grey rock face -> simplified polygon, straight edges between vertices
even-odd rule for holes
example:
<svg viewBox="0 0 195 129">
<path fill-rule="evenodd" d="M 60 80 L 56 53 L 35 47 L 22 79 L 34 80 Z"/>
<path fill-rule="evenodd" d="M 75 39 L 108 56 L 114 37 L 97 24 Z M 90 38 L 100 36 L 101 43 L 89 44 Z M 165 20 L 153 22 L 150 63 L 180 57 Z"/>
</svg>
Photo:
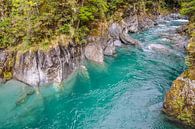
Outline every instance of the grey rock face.
<svg viewBox="0 0 195 129">
<path fill-rule="evenodd" d="M 120 40 L 116 40 L 113 42 L 116 47 L 121 47 L 122 46 L 122 42 Z"/>
<path fill-rule="evenodd" d="M 140 45 L 140 42 L 134 39 L 127 33 L 123 31 L 124 32 L 120 34 L 120 38 L 123 43 L 127 45 Z"/>
<path fill-rule="evenodd" d="M 85 48 L 85 50 L 84 54 L 87 59 L 95 62 L 100 63 L 102 64 L 104 60 L 104 56 L 103 49 L 101 43 L 92 43 L 88 44 Z"/>
<path fill-rule="evenodd" d="M 117 52 L 115 50 L 116 48 L 114 43 L 113 40 L 109 40 L 111 41 L 108 41 L 107 45 L 104 50 L 104 55 L 111 56 L 115 54 Z"/>
<path fill-rule="evenodd" d="M 43 84 L 52 83 L 59 83 L 63 81 L 65 79 L 77 68 L 81 61 L 81 50 L 80 48 L 68 47 L 68 48 L 60 46 L 56 46 L 56 47 L 52 49 L 47 52 L 40 51 L 40 50 L 35 52 L 29 51 L 23 54 L 18 53 L 14 69 L 14 78 L 28 84 L 32 86 L 38 86 Z"/>
<path fill-rule="evenodd" d="M 139 26 L 138 22 L 138 18 L 137 14 L 131 14 L 131 15 L 125 18 L 122 22 L 122 26 L 126 31 L 126 33 L 131 32 L 133 33 L 138 32 L 138 26 Z"/>
<path fill-rule="evenodd" d="M 119 39 L 119 36 L 122 31 L 122 30 L 121 26 L 117 23 L 113 23 L 109 28 L 109 32 L 110 36 L 114 39 Z"/>
</svg>

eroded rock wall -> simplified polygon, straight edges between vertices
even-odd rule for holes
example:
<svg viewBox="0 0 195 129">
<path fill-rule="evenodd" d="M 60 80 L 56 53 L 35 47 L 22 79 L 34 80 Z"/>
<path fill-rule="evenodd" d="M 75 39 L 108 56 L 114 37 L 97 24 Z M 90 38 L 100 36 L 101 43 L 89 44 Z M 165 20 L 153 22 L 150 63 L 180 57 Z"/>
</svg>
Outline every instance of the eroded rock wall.
<svg viewBox="0 0 195 129">
<path fill-rule="evenodd" d="M 142 43 L 130 37 L 129 32 L 137 32 L 141 30 L 145 27 L 147 28 L 146 23 L 141 21 L 137 13 L 130 11 L 128 15 L 122 20 L 117 22 L 113 22 L 100 27 L 101 35 L 95 36 L 88 36 L 87 40 L 87 44 L 82 46 L 77 45 L 73 46 L 74 45 L 63 46 L 59 44 L 55 44 L 52 48 L 48 48 L 48 50 L 44 51 L 39 49 L 35 50 L 30 50 L 26 52 L 19 52 L 21 51 L 13 52 L 9 52 L 4 51 L 0 52 L 0 78 L 3 78 L 3 80 L 9 80 L 13 78 L 23 82 L 32 86 L 38 86 L 49 83 L 60 83 L 76 70 L 85 58 L 94 62 L 102 64 L 104 61 L 104 55 L 109 56 L 113 56 L 116 52 L 116 47 L 122 46 L 122 44 L 129 45 L 138 45 Z M 152 22 L 145 21 L 149 24 L 153 25 Z"/>
</svg>

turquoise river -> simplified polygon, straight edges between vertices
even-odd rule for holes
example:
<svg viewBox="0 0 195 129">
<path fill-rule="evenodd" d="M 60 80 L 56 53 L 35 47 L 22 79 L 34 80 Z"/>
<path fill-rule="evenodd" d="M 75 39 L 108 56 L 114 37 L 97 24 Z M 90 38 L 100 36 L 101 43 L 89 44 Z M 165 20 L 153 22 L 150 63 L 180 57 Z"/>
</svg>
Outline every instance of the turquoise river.
<svg viewBox="0 0 195 129">
<path fill-rule="evenodd" d="M 102 66 L 91 62 L 86 62 L 86 69 L 82 68 L 79 70 L 67 80 L 61 86 L 53 85 L 42 87 L 33 94 L 32 93 L 30 88 L 19 82 L 13 80 L 1 85 L 0 88 L 0 129 L 83 129 L 182 129 L 183 127 L 168 120 L 162 112 L 162 105 L 165 94 L 169 89 L 173 80 L 186 69 L 185 62 L 185 54 L 183 50 L 178 48 L 174 43 L 162 36 L 162 33 L 168 34 L 173 33 L 173 31 L 187 21 L 179 19 L 179 20 L 166 21 L 146 31 L 134 34 L 131 35 L 142 42 L 143 50 L 132 46 L 125 46 L 117 49 L 117 54 L 113 57 L 105 57 L 105 62 Z M 155 50 L 149 49 L 149 44 L 163 44 L 169 51 L 160 52 Z"/>
</svg>

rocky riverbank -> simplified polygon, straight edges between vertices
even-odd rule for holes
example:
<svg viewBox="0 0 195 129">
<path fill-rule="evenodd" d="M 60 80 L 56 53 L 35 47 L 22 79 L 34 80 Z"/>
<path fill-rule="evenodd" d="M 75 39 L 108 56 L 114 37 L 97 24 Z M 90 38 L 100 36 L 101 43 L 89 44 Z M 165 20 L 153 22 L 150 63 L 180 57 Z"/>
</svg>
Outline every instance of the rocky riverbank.
<svg viewBox="0 0 195 129">
<path fill-rule="evenodd" d="M 186 59 L 186 63 L 188 64 L 189 68 L 176 79 L 173 83 L 171 87 L 171 88 L 166 95 L 164 102 L 163 111 L 169 116 L 173 119 L 186 125 L 188 125 L 192 127 L 195 127 L 195 66 L 194 59 L 195 61 L 195 56 L 194 52 L 195 48 L 194 46 L 195 42 L 194 36 L 192 35 L 190 41 L 189 39 L 189 43 L 186 48 L 187 48 L 188 55 Z M 192 26 L 190 34 L 194 33 L 195 29 Z M 183 30 L 179 32 L 186 33 L 187 29 L 181 29 Z"/>
<path fill-rule="evenodd" d="M 49 48 L 45 51 L 38 48 L 37 50 L 29 50 L 25 52 L 4 50 L 0 51 L 0 75 L 1 81 L 7 81 L 11 79 L 15 79 L 31 86 L 39 86 L 44 84 L 53 83 L 60 83 L 64 80 L 79 67 L 85 59 L 93 61 L 102 64 L 104 60 L 104 55 L 111 56 L 115 54 L 115 49 L 123 44 L 128 45 L 140 45 L 140 42 L 130 37 L 128 33 L 131 32 L 137 32 L 148 28 L 154 26 L 155 22 L 148 17 L 147 15 L 143 16 L 139 16 L 137 12 L 127 11 L 126 18 L 118 22 L 112 22 L 110 25 L 109 23 L 100 30 L 102 34 L 98 36 L 88 36 L 87 43 L 86 45 L 73 45 L 72 41 L 67 42 L 69 43 L 64 43 L 65 40 L 60 40 L 53 46 Z M 147 19 L 146 21 L 143 19 Z M 69 45 L 62 45 L 67 44 Z"/>
</svg>

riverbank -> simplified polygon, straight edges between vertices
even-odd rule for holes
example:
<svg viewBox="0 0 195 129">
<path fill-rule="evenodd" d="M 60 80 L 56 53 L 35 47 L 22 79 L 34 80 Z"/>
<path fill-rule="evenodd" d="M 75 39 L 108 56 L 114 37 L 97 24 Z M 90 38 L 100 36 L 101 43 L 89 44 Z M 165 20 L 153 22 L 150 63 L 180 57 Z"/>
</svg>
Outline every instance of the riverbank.
<svg viewBox="0 0 195 129">
<path fill-rule="evenodd" d="M 195 59 L 194 52 L 195 48 L 194 46 L 195 42 L 194 37 L 195 28 L 194 23 L 195 22 L 191 21 L 190 22 L 186 28 L 184 34 L 187 34 L 190 38 L 187 48 L 187 52 L 188 54 L 186 58 L 186 64 L 188 65 L 188 69 L 179 76 L 173 83 L 170 90 L 166 95 L 166 97 L 164 103 L 163 111 L 168 115 L 174 119 L 178 122 L 183 123 L 181 124 L 187 125 L 193 128 L 195 127 L 195 100 L 195 77 L 195 65 L 194 61 Z"/>
<path fill-rule="evenodd" d="M 105 56 L 103 65 L 89 61 L 86 62 L 85 67 L 75 75 L 72 75 L 68 82 L 65 81 L 60 87 L 51 84 L 47 86 L 38 87 L 40 90 L 32 92 L 33 87 L 28 87 L 17 81 L 10 81 L 4 85 L 0 85 L 0 128 L 38 128 L 42 129 L 47 128 L 83 128 L 87 129 L 96 128 L 139 128 L 152 129 L 150 128 L 182 129 L 182 127 L 174 123 L 167 120 L 165 116 L 161 111 L 163 102 L 164 95 L 169 88 L 173 80 L 186 69 L 184 59 L 185 55 L 184 51 L 184 47 L 178 47 L 177 41 L 176 28 L 180 27 L 180 24 L 185 24 L 185 20 L 168 20 L 168 19 L 155 26 L 142 32 L 130 34 L 132 38 L 141 41 L 143 50 L 129 45 L 124 45 L 116 49 L 117 54 L 114 57 L 110 56 Z M 169 38 L 164 34 L 170 34 Z M 163 50 L 158 46 L 163 47 Z"/>
<path fill-rule="evenodd" d="M 32 47 L 28 50 L 23 49 L 9 50 L 4 50 L 0 52 L 0 74 L 1 80 L 7 81 L 11 79 L 15 79 L 29 85 L 34 87 L 39 86 L 46 84 L 53 83 L 60 83 L 64 80 L 78 68 L 82 65 L 82 62 L 86 59 L 93 61 L 97 63 L 104 63 L 104 55 L 111 56 L 115 54 L 116 48 L 121 46 L 122 44 L 129 45 L 136 45 L 140 46 L 141 44 L 140 42 L 132 38 L 127 34 L 130 32 L 137 32 L 154 26 L 155 22 L 147 15 L 139 15 L 138 12 L 126 11 L 125 18 L 119 21 L 115 22 L 108 22 L 100 23 L 98 29 L 99 33 L 95 35 L 91 35 L 87 37 L 87 44 L 83 45 L 76 45 L 71 39 L 67 40 L 65 36 L 59 36 L 56 40 L 52 41 L 52 45 L 48 46 L 45 50 L 41 48 L 37 47 Z"/>
</svg>

